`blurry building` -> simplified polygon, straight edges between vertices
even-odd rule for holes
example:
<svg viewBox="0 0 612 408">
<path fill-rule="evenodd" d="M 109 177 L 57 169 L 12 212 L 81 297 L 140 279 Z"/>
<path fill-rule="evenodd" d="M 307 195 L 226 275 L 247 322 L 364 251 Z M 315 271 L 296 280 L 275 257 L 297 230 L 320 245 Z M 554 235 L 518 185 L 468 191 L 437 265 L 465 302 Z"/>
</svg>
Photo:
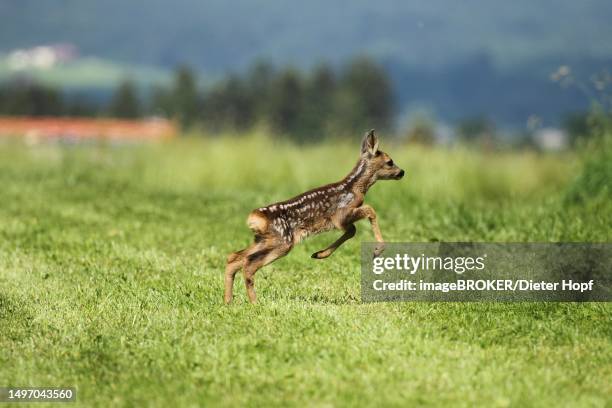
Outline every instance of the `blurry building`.
<svg viewBox="0 0 612 408">
<path fill-rule="evenodd" d="M 547 151 L 558 151 L 566 149 L 568 146 L 569 140 L 567 132 L 561 129 L 547 127 L 549 128 L 543 128 L 536 131 L 533 136 L 534 143 L 542 150 Z"/>
<path fill-rule="evenodd" d="M 68 62 L 76 58 L 77 54 L 76 47 L 71 44 L 54 44 L 52 45 L 43 45 L 25 49 L 17 49 L 8 54 L 7 61 L 9 69 L 16 71 L 31 69 L 48 69 L 53 67 L 58 64 Z"/>
<path fill-rule="evenodd" d="M 65 118 L 61 117 L 45 118 L 17 117 L 0 117 L 0 136 L 16 136 L 25 137 L 30 141 L 57 140 L 79 141 L 96 140 L 125 141 L 150 141 L 171 138 L 177 135 L 176 126 L 170 121 L 158 118 L 139 120 L 101 119 L 87 118 Z"/>
</svg>

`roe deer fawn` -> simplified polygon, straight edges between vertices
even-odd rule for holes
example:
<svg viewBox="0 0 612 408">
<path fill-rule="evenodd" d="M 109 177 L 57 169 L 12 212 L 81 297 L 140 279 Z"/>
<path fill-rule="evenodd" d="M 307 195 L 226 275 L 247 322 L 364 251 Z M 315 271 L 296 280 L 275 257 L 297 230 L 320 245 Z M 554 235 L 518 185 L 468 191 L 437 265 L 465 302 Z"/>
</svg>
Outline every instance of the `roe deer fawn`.
<svg viewBox="0 0 612 408">
<path fill-rule="evenodd" d="M 247 248 L 228 255 L 225 276 L 225 303 L 232 302 L 234 278 L 237 272 L 243 267 L 247 294 L 250 302 L 255 303 L 254 276 L 257 270 L 281 257 L 285 256 L 295 245 L 308 236 L 335 229 L 343 230 L 344 234 L 328 247 L 313 254 L 311 258 L 320 259 L 328 257 L 343 243 L 356 234 L 355 222 L 364 218 L 369 218 L 375 238 L 378 243 L 374 255 L 378 257 L 384 248 L 383 238 L 377 222 L 376 213 L 372 207 L 363 204 L 364 197 L 369 188 L 378 180 L 401 179 L 404 173 L 387 154 L 378 150 L 378 139 L 373 130 L 369 130 L 363 139 L 360 158 L 350 173 L 341 181 L 308 191 L 289 200 L 256 209 L 249 214 L 247 221 L 248 226 L 255 235 L 254 243 Z"/>
</svg>

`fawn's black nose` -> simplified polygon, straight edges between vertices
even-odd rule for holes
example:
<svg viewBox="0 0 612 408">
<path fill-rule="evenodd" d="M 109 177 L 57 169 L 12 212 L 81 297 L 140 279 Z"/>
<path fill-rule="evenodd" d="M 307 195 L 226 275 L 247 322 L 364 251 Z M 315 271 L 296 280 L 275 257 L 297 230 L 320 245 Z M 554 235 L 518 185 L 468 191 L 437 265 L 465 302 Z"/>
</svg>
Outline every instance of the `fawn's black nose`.
<svg viewBox="0 0 612 408">
<path fill-rule="evenodd" d="M 398 173 L 397 179 L 401 179 L 404 175 L 405 173 L 403 169 Z"/>
</svg>

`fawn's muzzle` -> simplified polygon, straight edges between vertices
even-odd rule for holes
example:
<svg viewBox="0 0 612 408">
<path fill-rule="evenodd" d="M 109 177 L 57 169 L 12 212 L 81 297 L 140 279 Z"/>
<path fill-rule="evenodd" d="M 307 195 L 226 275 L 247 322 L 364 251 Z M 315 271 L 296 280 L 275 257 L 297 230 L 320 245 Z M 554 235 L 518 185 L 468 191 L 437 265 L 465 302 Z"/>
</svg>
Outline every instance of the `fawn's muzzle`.
<svg viewBox="0 0 612 408">
<path fill-rule="evenodd" d="M 402 178 L 403 178 L 403 177 L 405 173 L 403 169 L 397 174 L 396 179 L 398 180 Z"/>
</svg>

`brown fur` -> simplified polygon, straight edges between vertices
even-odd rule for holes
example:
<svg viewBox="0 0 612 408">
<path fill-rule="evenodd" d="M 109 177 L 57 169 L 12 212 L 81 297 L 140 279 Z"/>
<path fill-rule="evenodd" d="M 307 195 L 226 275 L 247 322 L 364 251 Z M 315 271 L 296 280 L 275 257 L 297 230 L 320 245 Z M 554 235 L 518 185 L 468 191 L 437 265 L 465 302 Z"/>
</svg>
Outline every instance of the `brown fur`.
<svg viewBox="0 0 612 408">
<path fill-rule="evenodd" d="M 358 220 L 367 218 L 370 222 L 376 240 L 379 244 L 374 253 L 378 256 L 384 248 L 384 242 L 377 221 L 376 213 L 372 207 L 362 204 L 368 189 L 378 180 L 401 179 L 405 172 L 395 165 L 387 154 L 378 150 L 378 140 L 372 129 L 365 135 L 362 146 L 360 159 L 350 173 L 341 181 L 310 190 L 291 199 L 253 210 L 247 218 L 247 224 L 256 237 L 252 246 L 228 255 L 225 276 L 225 302 L 230 303 L 233 296 L 233 286 L 235 274 L 243 268 L 247 293 L 250 302 L 255 302 L 254 276 L 257 270 L 266 265 L 287 254 L 293 246 L 309 236 L 334 229 L 343 230 L 344 234 L 328 247 L 313 254 L 312 258 L 321 259 L 328 257 L 343 243 L 354 236 L 356 231 L 354 224 Z"/>
</svg>

